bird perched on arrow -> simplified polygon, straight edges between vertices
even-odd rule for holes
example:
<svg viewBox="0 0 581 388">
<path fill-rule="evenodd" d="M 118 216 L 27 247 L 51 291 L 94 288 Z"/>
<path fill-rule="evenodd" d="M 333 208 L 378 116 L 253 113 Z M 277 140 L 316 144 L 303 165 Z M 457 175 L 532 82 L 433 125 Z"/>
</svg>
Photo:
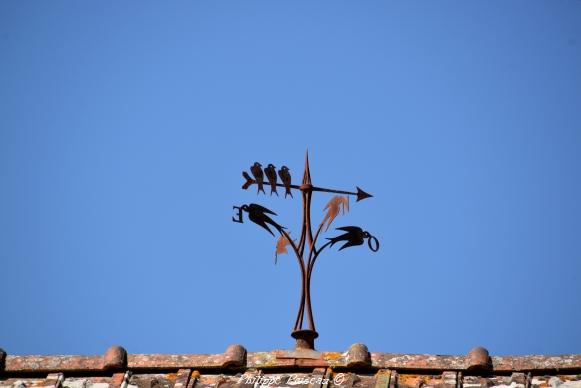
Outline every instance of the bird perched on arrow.
<svg viewBox="0 0 581 388">
<path fill-rule="evenodd" d="M 255 162 L 250 168 L 251 172 L 253 175 L 257 184 L 258 190 L 257 188 L 257 192 L 258 194 L 261 190 L 264 194 L 263 183 L 264 175 L 263 173 L 261 164 L 259 162 Z"/>
<path fill-rule="evenodd" d="M 285 199 L 289 193 L 292 199 L 293 197 L 291 190 L 291 175 L 288 167 L 283 165 L 279 171 L 278 172 L 279 176 L 285 187 Z"/>
<path fill-rule="evenodd" d="M 276 191 L 277 183 L 277 174 L 275 166 L 271 163 L 264 170 L 264 172 L 267 178 L 271 188 L 270 196 L 274 192 L 278 197 L 277 189 Z"/>
<path fill-rule="evenodd" d="M 267 230 L 270 234 L 274 236 L 267 224 L 269 224 L 275 228 L 280 232 L 284 228 L 271 219 L 267 214 L 275 215 L 277 214 L 268 209 L 262 206 L 257 204 L 251 203 L 252 204 L 240 206 L 242 210 L 248 212 L 248 218 L 253 222 Z"/>
<path fill-rule="evenodd" d="M 362 245 L 365 238 L 370 238 L 371 236 L 367 231 L 363 231 L 360 227 L 354 226 L 346 226 L 342 227 L 336 228 L 336 230 L 341 230 L 347 232 L 339 236 L 332 238 L 326 238 L 331 241 L 331 246 L 340 241 L 347 241 L 339 250 L 353 246 Z"/>
</svg>

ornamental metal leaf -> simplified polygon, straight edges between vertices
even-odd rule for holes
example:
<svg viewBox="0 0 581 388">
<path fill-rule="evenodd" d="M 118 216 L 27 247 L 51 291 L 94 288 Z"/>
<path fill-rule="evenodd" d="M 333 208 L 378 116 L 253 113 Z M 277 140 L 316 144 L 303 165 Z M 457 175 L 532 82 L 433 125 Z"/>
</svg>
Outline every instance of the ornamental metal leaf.
<svg viewBox="0 0 581 388">
<path fill-rule="evenodd" d="M 283 235 L 281 235 L 277 240 L 276 244 L 275 257 L 275 265 L 277 262 L 277 258 L 279 254 L 284 254 L 288 253 L 287 246 L 290 245 L 290 241 Z"/>
<path fill-rule="evenodd" d="M 345 214 L 345 210 L 349 211 L 349 198 L 346 196 L 335 195 L 327 204 L 324 210 L 327 210 L 327 213 L 323 219 L 321 223 L 325 229 L 326 232 L 333 221 L 337 216 L 342 209 L 342 214 Z M 324 226 L 326 222 L 326 227 Z"/>
</svg>

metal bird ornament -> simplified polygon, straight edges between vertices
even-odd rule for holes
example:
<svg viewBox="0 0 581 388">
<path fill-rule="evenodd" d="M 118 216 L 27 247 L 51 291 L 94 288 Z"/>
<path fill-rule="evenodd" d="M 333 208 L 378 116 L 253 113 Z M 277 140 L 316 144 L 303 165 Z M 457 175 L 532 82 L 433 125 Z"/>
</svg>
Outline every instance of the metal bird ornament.
<svg viewBox="0 0 581 388">
<path fill-rule="evenodd" d="M 273 236 L 277 235 L 275 254 L 275 265 L 280 254 L 294 254 L 300 267 L 301 281 L 301 296 L 299 308 L 291 336 L 296 339 L 296 349 L 314 349 L 314 342 L 318 335 L 315 329 L 311 300 L 311 281 L 312 271 L 317 259 L 324 250 L 340 242 L 342 244 L 339 251 L 349 247 L 363 245 L 366 239 L 369 247 L 374 252 L 379 249 L 379 241 L 368 232 L 357 226 L 346 226 L 337 228 L 342 234 L 325 240 L 319 235 L 327 233 L 330 226 L 339 215 L 344 215 L 349 209 L 349 197 L 356 198 L 356 203 L 372 196 L 356 186 L 356 191 L 347 191 L 315 186 L 312 184 L 308 157 L 308 152 L 305 159 L 305 167 L 301 184 L 292 184 L 290 169 L 284 164 L 278 171 L 278 182 L 276 167 L 271 163 L 263 170 L 260 162 L 255 162 L 250 168 L 250 173 L 243 170 L 242 174 L 245 181 L 241 189 L 246 190 L 256 183 L 257 193 L 264 192 L 264 176 L 266 176 L 270 190 L 270 196 L 272 200 L 272 193 L 276 193 L 278 198 L 282 200 L 277 191 L 277 187 L 286 189 L 284 198 L 293 197 L 293 190 L 299 191 L 302 199 L 302 220 L 301 229 L 295 240 L 290 237 L 290 232 L 271 218 L 275 213 L 259 204 L 253 203 L 232 207 L 237 210 L 236 215 L 232 217 L 232 221 L 239 223 L 244 223 L 243 213 L 248 213 L 248 219 L 263 228 Z M 325 215 L 314 231 L 311 220 L 311 208 L 312 196 L 316 193 L 333 193 L 334 195 L 323 210 Z"/>
<path fill-rule="evenodd" d="M 372 251 L 377 251 L 379 248 L 379 243 L 376 238 L 366 231 L 363 231 L 362 228 L 355 226 L 347 226 L 341 227 L 335 229 L 347 232 L 334 238 L 327 238 L 329 241 L 331 247 L 336 243 L 340 241 L 347 241 L 339 250 L 339 251 L 349 247 L 354 246 L 362 245 L 367 237 L 369 246 Z M 374 240 L 374 244 L 371 243 L 372 239 Z"/>
<path fill-rule="evenodd" d="M 285 188 L 285 198 L 289 195 L 293 197 L 291 190 L 291 175 L 289 171 L 290 171 L 288 167 L 283 165 L 279 171 L 278 172 L 279 176 L 281 179 Z"/>
<path fill-rule="evenodd" d="M 335 229 L 347 232 L 337 237 L 331 238 L 327 238 L 330 242 L 331 247 L 336 243 L 340 241 L 347 241 L 339 250 L 341 250 L 352 246 L 363 245 L 364 239 L 370 237 L 370 235 L 367 231 L 363 231 L 362 228 L 355 226 L 346 226 L 344 227 L 340 227 Z"/>
<path fill-rule="evenodd" d="M 277 174 L 275 166 L 271 163 L 264 170 L 264 172 L 268 180 L 269 184 L 271 188 L 270 195 L 272 195 L 274 192 L 278 197 L 278 193 L 276 188 L 277 186 Z"/>
<path fill-rule="evenodd" d="M 262 166 L 259 162 L 255 162 L 250 168 L 251 172 L 253 175 L 257 185 L 257 192 L 258 194 L 261 190 L 264 194 L 265 192 L 263 186 L 263 181 L 264 175 L 262 170 Z"/>
<path fill-rule="evenodd" d="M 270 224 L 280 232 L 284 228 L 270 218 L 267 214 L 275 215 L 277 214 L 268 209 L 262 206 L 257 204 L 251 203 L 252 204 L 240 206 L 242 210 L 248 212 L 248 218 L 253 222 L 267 230 L 270 234 L 274 236 L 267 224 Z"/>
</svg>

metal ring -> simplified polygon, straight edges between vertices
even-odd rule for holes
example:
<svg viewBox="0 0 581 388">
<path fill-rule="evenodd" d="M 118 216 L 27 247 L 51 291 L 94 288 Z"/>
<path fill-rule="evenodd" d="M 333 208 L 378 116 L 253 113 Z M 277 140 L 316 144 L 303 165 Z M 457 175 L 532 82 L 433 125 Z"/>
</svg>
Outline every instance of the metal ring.
<svg viewBox="0 0 581 388">
<path fill-rule="evenodd" d="M 368 245 L 370 249 L 374 252 L 377 252 L 379 249 L 380 245 L 378 239 L 374 236 L 370 236 L 368 239 Z M 374 244 L 372 245 L 371 241 L 373 238 Z M 375 248 L 372 246 L 375 245 Z"/>
</svg>

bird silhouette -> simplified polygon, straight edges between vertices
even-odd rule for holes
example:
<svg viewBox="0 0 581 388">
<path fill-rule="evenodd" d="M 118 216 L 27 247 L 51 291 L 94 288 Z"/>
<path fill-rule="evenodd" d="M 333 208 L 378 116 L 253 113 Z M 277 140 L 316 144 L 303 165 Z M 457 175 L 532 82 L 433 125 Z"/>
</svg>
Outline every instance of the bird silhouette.
<svg viewBox="0 0 581 388">
<path fill-rule="evenodd" d="M 347 232 L 339 236 L 332 238 L 326 238 L 331 241 L 331 246 L 340 241 L 347 241 L 339 250 L 353 246 L 362 245 L 365 238 L 368 238 L 372 236 L 366 231 L 363 231 L 360 227 L 354 226 L 347 226 L 343 227 L 336 228 L 336 230 L 341 230 Z"/>
<path fill-rule="evenodd" d="M 285 187 L 285 199 L 289 193 L 292 199 L 293 197 L 291 190 L 291 175 L 288 167 L 283 165 L 279 171 L 278 172 L 279 176 Z"/>
<path fill-rule="evenodd" d="M 267 178 L 271 188 L 270 196 L 274 192 L 278 195 L 277 188 L 276 190 L 277 184 L 277 174 L 275 166 L 273 164 L 269 164 L 264 170 L 264 172 Z"/>
<path fill-rule="evenodd" d="M 270 234 L 274 236 L 267 224 L 270 224 L 280 232 L 284 228 L 271 219 L 267 214 L 275 215 L 277 214 L 268 209 L 262 206 L 257 204 L 251 203 L 252 204 L 240 206 L 242 210 L 248 212 L 248 218 L 253 222 L 267 230 Z"/>
<path fill-rule="evenodd" d="M 254 177 L 258 187 L 257 192 L 258 194 L 261 190 L 264 194 L 265 192 L 263 186 L 263 182 L 264 176 L 261 165 L 259 162 L 255 162 L 250 168 L 251 172 L 252 173 Z"/>
</svg>

